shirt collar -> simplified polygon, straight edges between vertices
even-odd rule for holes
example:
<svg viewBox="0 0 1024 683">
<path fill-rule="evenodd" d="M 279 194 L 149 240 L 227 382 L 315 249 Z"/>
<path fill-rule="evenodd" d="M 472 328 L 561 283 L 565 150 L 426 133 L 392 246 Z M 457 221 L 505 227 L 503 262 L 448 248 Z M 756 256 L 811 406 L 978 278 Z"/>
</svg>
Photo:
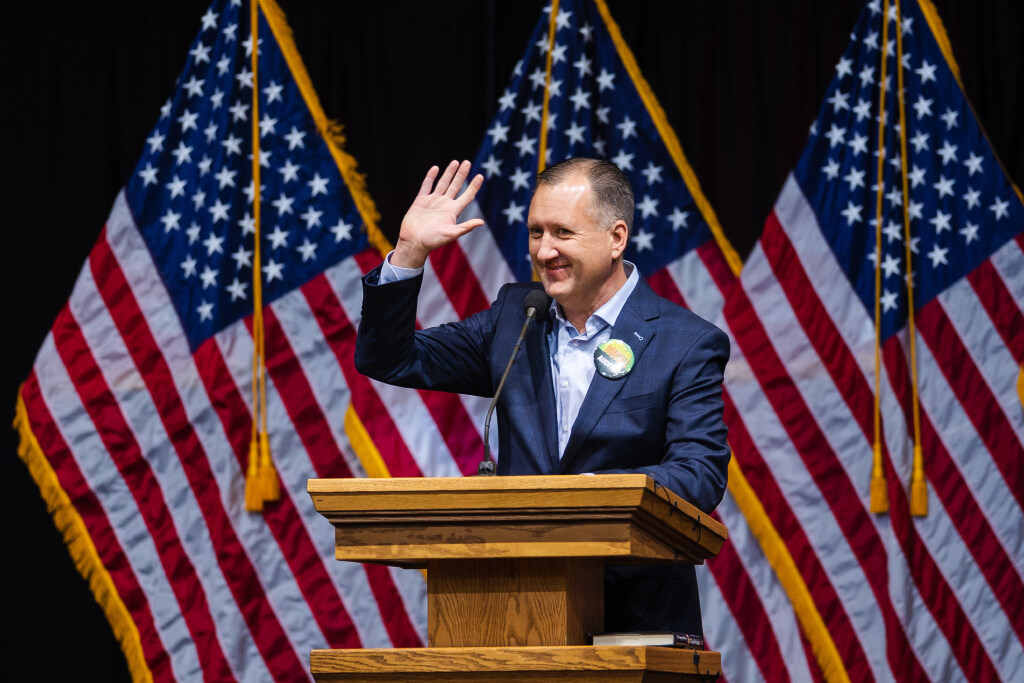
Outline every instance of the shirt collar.
<svg viewBox="0 0 1024 683">
<path fill-rule="evenodd" d="M 611 298 L 588 318 L 587 325 L 589 329 L 591 320 L 598 318 L 609 326 L 614 326 L 623 307 L 639 281 L 638 271 L 633 263 L 623 259 L 623 263 L 627 276 L 627 280 Z M 552 317 L 563 325 L 568 323 L 567 319 L 562 315 L 561 310 L 556 301 L 552 300 L 548 310 Z"/>
</svg>

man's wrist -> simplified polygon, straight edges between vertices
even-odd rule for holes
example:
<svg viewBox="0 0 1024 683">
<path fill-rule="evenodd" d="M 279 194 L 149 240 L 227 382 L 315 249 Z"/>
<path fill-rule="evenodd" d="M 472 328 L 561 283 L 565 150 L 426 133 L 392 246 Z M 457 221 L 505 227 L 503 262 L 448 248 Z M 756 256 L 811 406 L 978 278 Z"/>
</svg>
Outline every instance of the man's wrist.
<svg viewBox="0 0 1024 683">
<path fill-rule="evenodd" d="M 390 264 L 399 268 L 418 269 L 423 267 L 429 252 L 420 248 L 416 248 L 399 238 L 395 248 L 391 255 Z"/>
</svg>

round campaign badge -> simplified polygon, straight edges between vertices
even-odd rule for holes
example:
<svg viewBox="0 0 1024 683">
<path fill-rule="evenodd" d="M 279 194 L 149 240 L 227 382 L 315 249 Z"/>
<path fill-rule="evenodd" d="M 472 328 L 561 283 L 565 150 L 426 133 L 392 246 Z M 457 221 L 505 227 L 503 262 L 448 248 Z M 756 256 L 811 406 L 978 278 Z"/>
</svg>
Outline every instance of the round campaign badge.
<svg viewBox="0 0 1024 683">
<path fill-rule="evenodd" d="M 632 350 L 626 342 L 618 339 L 611 339 L 599 345 L 594 353 L 594 361 L 597 371 L 606 378 L 616 380 L 624 378 L 633 369 L 635 358 Z"/>
</svg>

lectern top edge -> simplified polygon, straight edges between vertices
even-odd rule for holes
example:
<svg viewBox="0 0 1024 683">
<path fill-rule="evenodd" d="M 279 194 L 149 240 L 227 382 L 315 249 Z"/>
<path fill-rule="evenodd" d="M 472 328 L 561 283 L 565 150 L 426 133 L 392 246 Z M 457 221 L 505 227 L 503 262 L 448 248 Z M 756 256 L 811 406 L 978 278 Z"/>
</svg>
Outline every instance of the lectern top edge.
<svg viewBox="0 0 1024 683">
<path fill-rule="evenodd" d="M 411 477 L 375 478 L 308 479 L 307 489 L 309 493 L 336 492 L 342 483 L 345 490 L 356 492 L 374 492 L 381 491 L 400 492 L 435 491 L 440 489 L 452 491 L 511 490 L 592 489 L 647 488 L 652 491 L 665 489 L 657 485 L 648 475 L 641 473 L 622 474 L 501 476 L 497 477 Z"/>
<path fill-rule="evenodd" d="M 728 531 L 719 521 L 699 510 L 680 496 L 658 484 L 646 473 L 622 474 L 501 476 L 493 477 L 421 477 L 387 478 L 311 479 L 307 481 L 307 492 L 313 497 L 315 508 L 334 522 L 340 521 L 336 514 L 360 514 L 360 510 L 403 510 L 407 513 L 416 510 L 433 509 L 439 513 L 443 510 L 532 509 L 576 508 L 608 504 L 612 499 L 622 502 L 633 499 L 628 508 L 639 504 L 641 500 L 656 501 L 655 508 L 676 511 L 724 540 Z"/>
</svg>

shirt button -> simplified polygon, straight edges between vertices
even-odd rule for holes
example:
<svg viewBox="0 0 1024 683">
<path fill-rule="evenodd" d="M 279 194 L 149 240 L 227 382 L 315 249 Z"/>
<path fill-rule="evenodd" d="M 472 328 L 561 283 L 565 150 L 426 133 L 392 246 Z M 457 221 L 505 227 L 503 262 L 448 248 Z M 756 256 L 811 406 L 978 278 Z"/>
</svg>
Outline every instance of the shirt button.
<svg viewBox="0 0 1024 683">
<path fill-rule="evenodd" d="M 568 382 L 569 381 L 563 380 L 561 384 L 561 385 L 563 388 L 568 387 Z"/>
<path fill-rule="evenodd" d="M 567 433 L 568 432 L 568 428 L 567 426 L 563 426 L 563 433 Z"/>
</svg>

